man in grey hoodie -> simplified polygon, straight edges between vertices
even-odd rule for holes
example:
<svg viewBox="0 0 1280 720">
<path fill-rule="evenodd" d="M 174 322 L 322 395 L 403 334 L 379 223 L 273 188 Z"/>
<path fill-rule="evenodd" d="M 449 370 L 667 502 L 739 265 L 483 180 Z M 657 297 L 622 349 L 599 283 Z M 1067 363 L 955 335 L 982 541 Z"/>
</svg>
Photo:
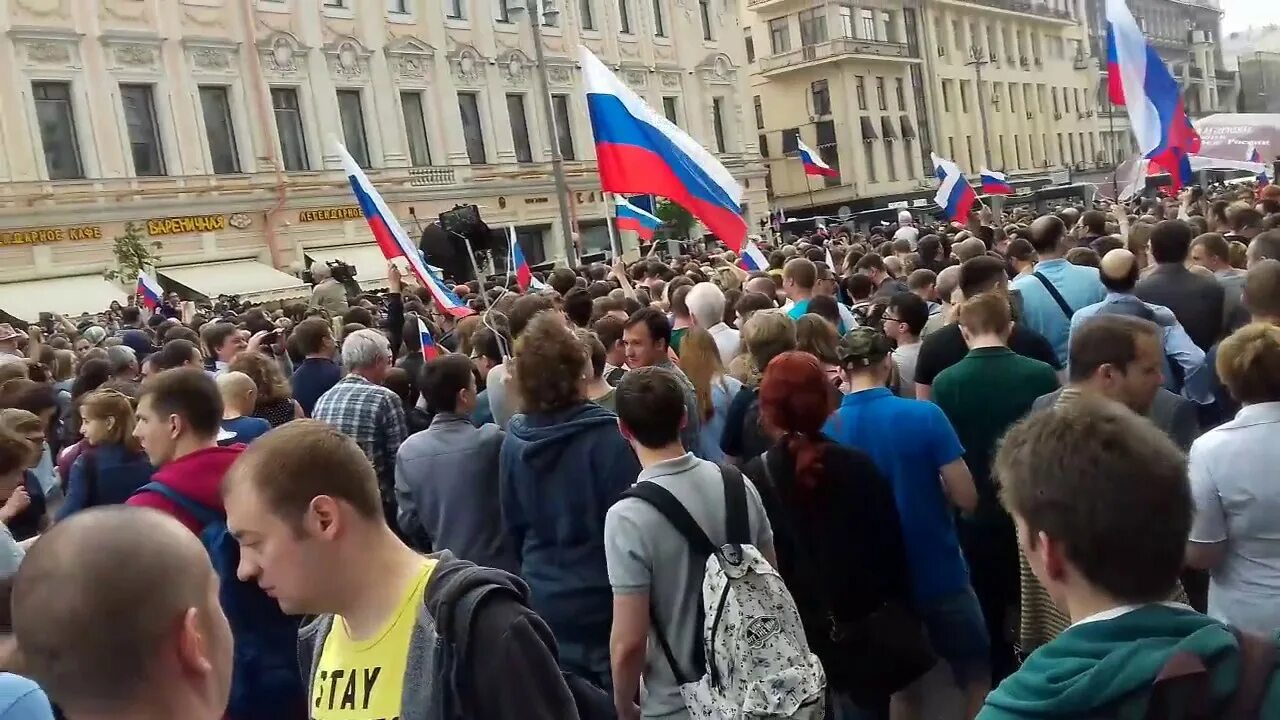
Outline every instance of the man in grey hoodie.
<svg viewBox="0 0 1280 720">
<path fill-rule="evenodd" d="M 300 419 L 254 442 L 226 476 L 223 491 L 229 529 L 241 544 L 240 578 L 258 583 L 287 613 L 320 615 L 299 633 L 299 659 L 307 686 L 313 720 L 347 716 L 352 709 L 372 717 L 398 717 L 402 720 L 574 720 L 579 717 L 570 691 L 558 668 L 555 640 L 544 622 L 526 606 L 528 589 L 518 578 L 499 570 L 479 567 L 444 552 L 434 556 L 420 556 L 395 536 L 383 518 L 376 474 L 361 450 L 351 439 L 324 423 Z"/>
</svg>

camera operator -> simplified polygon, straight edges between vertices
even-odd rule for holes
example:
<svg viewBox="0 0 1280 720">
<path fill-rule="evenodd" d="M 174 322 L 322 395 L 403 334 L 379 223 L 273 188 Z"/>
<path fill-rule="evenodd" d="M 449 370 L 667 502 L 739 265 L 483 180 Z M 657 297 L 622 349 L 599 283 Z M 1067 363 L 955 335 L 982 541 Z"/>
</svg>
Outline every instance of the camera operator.
<svg viewBox="0 0 1280 720">
<path fill-rule="evenodd" d="M 348 308 L 347 291 L 343 284 L 334 278 L 330 267 L 322 262 L 314 262 L 311 268 L 312 279 L 315 284 L 309 303 L 309 307 L 322 309 L 328 312 L 331 318 L 341 316 Z"/>
</svg>

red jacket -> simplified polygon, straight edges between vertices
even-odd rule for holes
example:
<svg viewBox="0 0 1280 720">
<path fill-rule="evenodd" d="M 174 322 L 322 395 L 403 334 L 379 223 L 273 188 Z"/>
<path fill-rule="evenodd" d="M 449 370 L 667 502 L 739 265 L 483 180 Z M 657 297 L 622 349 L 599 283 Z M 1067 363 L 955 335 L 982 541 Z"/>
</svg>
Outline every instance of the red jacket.
<svg viewBox="0 0 1280 720">
<path fill-rule="evenodd" d="M 169 462 L 154 473 L 152 481 L 164 484 L 190 500 L 222 512 L 221 486 L 224 475 L 243 450 L 243 444 L 230 447 L 213 447 L 199 450 Z M 203 529 L 192 517 L 168 499 L 155 492 L 139 492 L 131 497 L 126 503 L 131 506 L 155 508 L 169 514 L 198 534 Z"/>
</svg>

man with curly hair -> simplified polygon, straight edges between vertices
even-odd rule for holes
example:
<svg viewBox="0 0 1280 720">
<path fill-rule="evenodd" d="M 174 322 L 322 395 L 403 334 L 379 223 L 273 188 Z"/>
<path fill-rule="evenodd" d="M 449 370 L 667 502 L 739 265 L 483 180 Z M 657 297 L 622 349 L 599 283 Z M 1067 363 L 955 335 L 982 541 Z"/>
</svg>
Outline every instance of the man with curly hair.
<svg viewBox="0 0 1280 720">
<path fill-rule="evenodd" d="M 588 354 L 558 312 L 537 314 L 517 338 L 512 382 L 521 411 L 511 418 L 499 457 L 502 514 L 508 540 L 531 591 L 530 606 L 549 624 L 557 639 L 562 667 L 600 686 L 610 688 L 609 640 L 612 612 L 612 594 L 605 563 L 604 528 L 605 511 L 635 482 L 641 467 L 620 431 L 616 415 L 583 397 L 581 380 L 590 373 Z"/>
</svg>

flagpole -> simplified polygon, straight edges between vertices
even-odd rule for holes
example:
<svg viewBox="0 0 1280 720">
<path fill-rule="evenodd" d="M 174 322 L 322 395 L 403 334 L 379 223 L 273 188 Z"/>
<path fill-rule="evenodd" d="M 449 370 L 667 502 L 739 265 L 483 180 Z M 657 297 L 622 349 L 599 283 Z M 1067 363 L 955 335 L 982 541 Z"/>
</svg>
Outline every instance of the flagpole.
<svg viewBox="0 0 1280 720">
<path fill-rule="evenodd" d="M 479 293 L 486 311 L 491 307 L 485 289 L 485 282 L 484 277 L 481 273 L 474 254 L 470 240 L 467 236 L 453 231 L 453 234 L 462 239 L 467 249 L 467 253 L 475 275 L 479 288 Z"/>
<path fill-rule="evenodd" d="M 602 192 L 602 201 L 604 205 L 604 219 L 609 235 L 611 252 L 614 260 L 622 256 L 620 242 L 617 236 L 613 222 L 609 210 L 610 205 L 614 203 L 612 192 Z"/>
<path fill-rule="evenodd" d="M 805 175 L 806 181 L 806 187 L 807 187 L 811 210 L 815 210 L 815 204 L 810 180 L 810 176 L 806 171 Z"/>
</svg>

